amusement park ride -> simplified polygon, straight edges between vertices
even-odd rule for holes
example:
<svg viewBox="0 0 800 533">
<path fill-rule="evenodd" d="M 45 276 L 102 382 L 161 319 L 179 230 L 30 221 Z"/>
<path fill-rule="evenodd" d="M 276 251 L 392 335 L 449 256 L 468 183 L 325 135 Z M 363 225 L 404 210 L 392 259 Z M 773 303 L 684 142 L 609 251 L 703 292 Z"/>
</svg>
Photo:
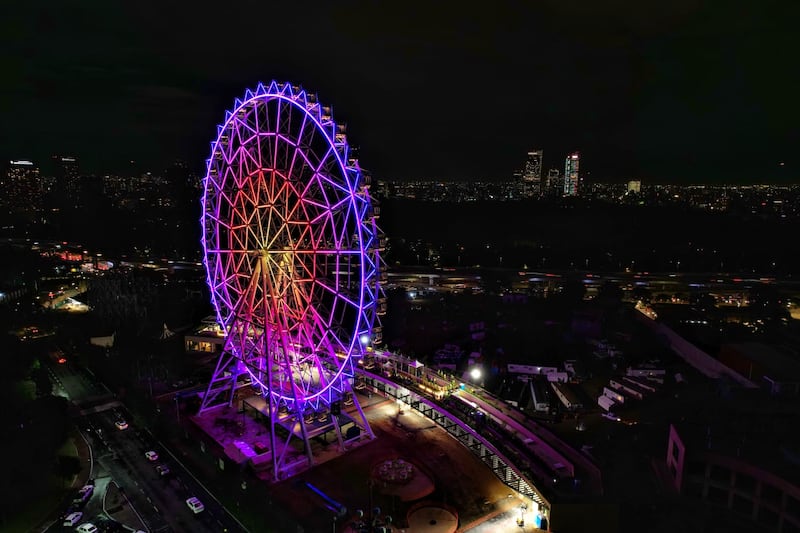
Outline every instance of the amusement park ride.
<svg viewBox="0 0 800 533">
<path fill-rule="evenodd" d="M 202 205 L 204 263 L 216 317 L 227 338 L 201 405 L 200 414 L 225 404 L 231 405 L 237 389 L 252 386 L 264 400 L 263 412 L 268 422 L 274 479 L 282 479 L 314 463 L 310 439 L 334 431 L 341 451 L 356 441 L 375 437 L 352 390 L 356 361 L 380 342 L 379 316 L 385 312 L 386 302 L 380 285 L 386 273 L 380 256 L 385 241 L 377 226 L 378 208 L 369 196 L 369 181 L 349 152 L 344 126 L 334 123 L 330 107 L 322 106 L 316 96 L 292 84 L 274 82 L 260 85 L 237 100 L 218 129 L 207 164 Z"/>
</svg>

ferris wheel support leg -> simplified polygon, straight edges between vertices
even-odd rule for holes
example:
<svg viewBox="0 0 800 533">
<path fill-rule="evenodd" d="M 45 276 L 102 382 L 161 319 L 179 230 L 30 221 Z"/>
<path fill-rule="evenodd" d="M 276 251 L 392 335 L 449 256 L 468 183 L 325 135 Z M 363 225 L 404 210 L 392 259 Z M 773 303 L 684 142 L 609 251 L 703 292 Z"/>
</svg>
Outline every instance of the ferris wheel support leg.
<svg viewBox="0 0 800 533">
<path fill-rule="evenodd" d="M 360 416 L 364 431 L 366 432 L 370 440 L 374 439 L 375 436 L 359 402 L 354 393 L 353 395 L 354 404 L 356 407 Z"/>
<path fill-rule="evenodd" d="M 312 451 L 310 441 L 303 414 L 296 410 L 300 425 L 302 436 L 303 444 L 307 458 L 309 467 L 310 465 L 311 467 L 314 463 Z"/>
<path fill-rule="evenodd" d="M 232 366 L 234 357 L 231 353 L 224 352 L 219 358 L 214 372 L 206 389 L 206 393 L 203 397 L 199 411 L 201 413 L 211 408 L 220 405 L 214 402 L 223 391 L 228 390 L 228 382 L 231 378 L 224 375 L 225 371 Z M 232 400 L 235 381 L 231 382 L 231 398 L 229 402 Z"/>
<path fill-rule="evenodd" d="M 345 447 L 338 418 L 338 416 L 331 413 L 332 420 L 335 430 L 337 438 L 340 452 L 345 452 Z"/>
<path fill-rule="evenodd" d="M 271 298 L 265 298 L 263 303 L 266 316 L 281 317 L 285 320 L 276 303 L 280 297 L 280 292 L 274 286 L 269 274 L 267 253 L 263 249 L 252 278 L 261 280 L 263 294 L 268 294 Z M 292 409 L 299 424 L 308 468 L 314 465 L 312 450 L 308 432 L 300 404 L 301 396 L 295 385 L 291 383 L 293 402 Z M 282 322 L 277 329 L 278 338 L 281 348 L 281 354 L 285 368 L 291 368 L 291 362 L 289 356 L 291 349 L 291 344 L 287 336 L 288 324 Z M 294 432 L 290 431 L 279 460 L 274 460 L 274 473 L 277 480 L 286 468 L 285 461 L 288 448 Z M 271 387 L 273 383 L 274 362 L 270 354 L 268 366 L 269 382 Z M 274 432 L 277 421 L 274 417 L 270 419 L 271 432 Z M 272 413 L 272 394 L 270 394 L 271 411 Z"/>
<path fill-rule="evenodd" d="M 271 382 L 267 394 L 267 398 L 269 403 L 270 421 L 270 443 L 273 466 L 273 476 L 276 482 L 279 480 L 278 457 L 276 446 L 277 441 L 275 431 L 275 424 L 278 413 L 277 401 L 271 393 Z"/>
</svg>

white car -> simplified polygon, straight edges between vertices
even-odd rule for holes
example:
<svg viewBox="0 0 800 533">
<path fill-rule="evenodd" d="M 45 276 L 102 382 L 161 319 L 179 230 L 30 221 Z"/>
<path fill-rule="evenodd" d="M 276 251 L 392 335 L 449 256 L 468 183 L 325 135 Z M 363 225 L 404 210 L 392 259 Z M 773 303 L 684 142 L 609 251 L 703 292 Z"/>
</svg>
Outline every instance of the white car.
<svg viewBox="0 0 800 533">
<path fill-rule="evenodd" d="M 186 500 L 186 502 L 189 508 L 196 514 L 200 513 L 204 510 L 204 506 L 202 502 L 198 498 L 194 497 L 191 497 Z"/>
<path fill-rule="evenodd" d="M 124 420 L 120 419 L 115 422 L 115 426 L 120 430 L 124 430 L 128 428 L 128 423 Z"/>
<path fill-rule="evenodd" d="M 159 457 L 157 453 L 157 452 L 151 450 L 146 452 L 145 455 L 148 460 L 152 462 L 157 461 Z"/>
<path fill-rule="evenodd" d="M 87 522 L 77 527 L 76 531 L 79 533 L 98 533 L 99 530 L 97 526 L 89 522 Z"/>
<path fill-rule="evenodd" d="M 62 525 L 65 526 L 73 526 L 81 520 L 83 513 L 77 511 L 73 512 L 66 516 Z"/>
</svg>

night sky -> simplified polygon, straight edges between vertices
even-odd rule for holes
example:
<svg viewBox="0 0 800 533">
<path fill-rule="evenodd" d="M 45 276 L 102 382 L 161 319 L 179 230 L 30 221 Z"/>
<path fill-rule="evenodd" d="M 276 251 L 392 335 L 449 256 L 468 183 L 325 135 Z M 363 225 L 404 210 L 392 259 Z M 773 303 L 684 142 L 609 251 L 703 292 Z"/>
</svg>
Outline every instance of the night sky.
<svg viewBox="0 0 800 533">
<path fill-rule="evenodd" d="M 361 163 L 378 178 L 506 179 L 523 164 L 528 148 L 545 148 L 545 167 L 562 167 L 567 150 L 580 150 L 591 181 L 643 180 L 662 183 L 778 182 L 799 181 L 797 147 L 800 142 L 800 69 L 797 65 L 799 2 L 761 0 L 637 2 L 633 1 L 407 2 L 179 2 L 81 1 L 7 2 L 0 13 L 0 152 L 4 158 L 33 158 L 41 161 L 55 153 L 78 155 L 85 171 L 102 172 L 121 168 L 128 159 L 157 169 L 180 157 L 200 170 L 216 125 L 237 96 L 260 80 L 289 80 L 319 94 L 321 102 L 333 106 L 335 120 L 348 123 L 350 143 L 361 147 Z"/>
</svg>

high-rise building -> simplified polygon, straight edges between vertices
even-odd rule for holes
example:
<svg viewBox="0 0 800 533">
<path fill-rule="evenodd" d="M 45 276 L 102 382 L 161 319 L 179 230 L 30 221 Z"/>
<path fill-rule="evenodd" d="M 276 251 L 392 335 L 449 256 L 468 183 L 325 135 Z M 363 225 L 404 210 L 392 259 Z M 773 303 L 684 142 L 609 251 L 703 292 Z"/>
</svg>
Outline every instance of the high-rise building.
<svg viewBox="0 0 800 533">
<path fill-rule="evenodd" d="M 544 156 L 544 149 L 528 151 L 528 159 L 525 163 L 525 169 L 522 174 L 522 179 L 525 189 L 526 196 L 538 196 L 542 191 L 542 160 Z"/>
<path fill-rule="evenodd" d="M 45 191 L 54 197 L 54 202 L 60 207 L 75 207 L 81 205 L 82 186 L 77 158 L 70 156 L 53 155 L 52 160 L 54 167 L 54 173 L 55 183 L 52 191 Z"/>
<path fill-rule="evenodd" d="M 577 196 L 579 193 L 579 160 L 580 162 L 579 152 L 573 152 L 567 156 L 565 163 L 565 169 L 563 183 L 563 196 Z"/>
<path fill-rule="evenodd" d="M 29 160 L 11 160 L 5 172 L 0 178 L 0 204 L 10 212 L 36 212 L 42 208 L 42 188 L 40 170 Z"/>
<path fill-rule="evenodd" d="M 556 196 L 560 195 L 563 187 L 560 177 L 560 170 L 557 168 L 551 168 L 548 172 L 547 179 L 545 187 L 545 192 L 550 196 Z"/>
<path fill-rule="evenodd" d="M 534 196 L 538 196 L 541 192 L 542 165 L 543 155 L 543 150 L 539 149 L 537 150 L 529 151 L 527 155 L 527 159 L 522 177 L 524 192 L 525 196 L 529 197 Z"/>
</svg>

